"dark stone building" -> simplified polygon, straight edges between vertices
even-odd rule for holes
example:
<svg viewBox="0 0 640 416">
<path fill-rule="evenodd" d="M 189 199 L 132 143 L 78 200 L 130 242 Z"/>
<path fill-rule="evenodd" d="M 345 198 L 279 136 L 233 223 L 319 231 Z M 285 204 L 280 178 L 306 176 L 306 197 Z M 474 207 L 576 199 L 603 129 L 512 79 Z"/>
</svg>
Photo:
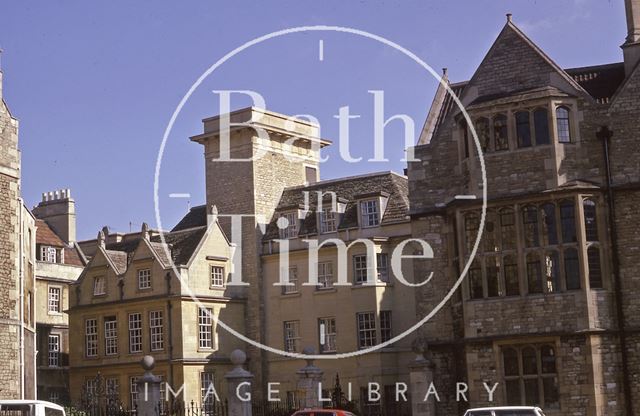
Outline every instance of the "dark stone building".
<svg viewBox="0 0 640 416">
<path fill-rule="evenodd" d="M 413 236 L 431 241 L 435 254 L 434 260 L 416 265 L 415 276 L 435 270 L 434 284 L 423 287 L 417 295 L 419 317 L 426 315 L 460 282 L 449 301 L 421 330 L 434 371 L 434 382 L 442 400 L 436 404 L 436 415 L 461 414 L 468 406 L 539 404 L 547 414 L 612 415 L 640 414 L 640 302 L 637 294 L 640 287 L 640 237 L 637 207 L 640 201 L 640 0 L 626 0 L 628 36 L 623 46 L 624 62 L 566 70 L 558 66 L 513 23 L 510 17 L 470 81 L 448 85 L 466 110 L 466 115 L 443 86 L 439 88 L 415 153 L 418 161 L 409 163 L 408 170 Z M 456 381 L 468 383 L 467 401 L 456 399 Z M 483 164 L 478 152 L 483 154 L 487 187 L 483 183 Z M 483 383 L 496 387 L 491 398 Z M 482 206 L 486 191 L 486 211 Z"/>
</svg>

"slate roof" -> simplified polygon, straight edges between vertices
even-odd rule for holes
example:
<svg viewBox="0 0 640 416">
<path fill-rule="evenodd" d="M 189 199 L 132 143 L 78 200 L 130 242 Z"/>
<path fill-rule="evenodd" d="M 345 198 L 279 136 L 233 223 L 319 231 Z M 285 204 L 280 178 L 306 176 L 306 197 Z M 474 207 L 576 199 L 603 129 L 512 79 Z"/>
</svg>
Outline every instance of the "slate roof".
<svg viewBox="0 0 640 416">
<path fill-rule="evenodd" d="M 201 226 L 183 230 L 167 232 L 163 234 L 171 255 L 171 259 L 175 265 L 186 265 L 198 246 L 206 232 L 207 226 Z M 118 273 L 124 273 L 132 259 L 133 254 L 143 239 L 139 237 L 132 238 L 130 237 L 125 240 L 115 243 L 106 244 L 105 251 L 116 268 Z M 160 261 L 166 266 L 172 265 L 167 256 L 160 235 L 153 235 L 150 240 L 150 245 L 155 251 Z"/>
<path fill-rule="evenodd" d="M 171 230 L 172 232 L 196 227 L 205 226 L 207 225 L 207 220 L 206 205 L 199 205 L 191 208 L 189 212 L 180 220 L 176 226 Z"/>
<path fill-rule="evenodd" d="M 294 208 L 304 209 L 305 192 L 309 193 L 309 210 L 300 227 L 299 235 L 317 234 L 317 191 L 330 192 L 335 192 L 338 202 L 346 203 L 345 210 L 337 229 L 344 229 L 357 227 L 357 209 L 358 197 L 367 195 L 380 194 L 389 195 L 386 209 L 381 220 L 381 225 L 386 225 L 406 221 L 409 210 L 408 189 L 408 182 L 407 178 L 392 172 L 382 172 L 366 175 L 323 181 L 311 185 L 288 188 L 284 190 L 276 210 L 281 212 Z M 278 216 L 276 214 L 267 228 L 264 240 L 278 238 L 279 231 L 276 225 Z M 330 200 L 330 196 L 324 195 L 325 201 Z"/>
<path fill-rule="evenodd" d="M 49 226 L 44 220 L 36 219 L 36 244 L 62 248 L 64 251 L 64 264 L 80 266 L 84 266 L 84 265 L 75 247 L 69 247 Z"/>
<path fill-rule="evenodd" d="M 574 79 L 599 103 L 605 104 L 608 103 L 625 79 L 625 71 L 623 62 L 609 64 L 568 69 L 564 70 Z"/>
</svg>

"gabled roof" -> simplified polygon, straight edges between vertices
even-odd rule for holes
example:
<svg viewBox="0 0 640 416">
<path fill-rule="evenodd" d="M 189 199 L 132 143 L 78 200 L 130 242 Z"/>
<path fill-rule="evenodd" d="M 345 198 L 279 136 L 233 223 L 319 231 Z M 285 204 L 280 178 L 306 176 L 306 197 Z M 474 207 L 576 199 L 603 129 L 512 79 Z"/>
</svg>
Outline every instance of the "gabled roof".
<svg viewBox="0 0 640 416">
<path fill-rule="evenodd" d="M 346 204 L 344 213 L 337 229 L 344 229 L 357 227 L 358 207 L 358 199 L 371 195 L 387 195 L 387 206 L 380 224 L 385 225 L 406 221 L 409 210 L 408 189 L 408 182 L 407 178 L 392 172 L 381 172 L 364 175 L 317 182 L 311 185 L 287 188 L 283 192 L 276 210 L 281 212 L 290 209 L 304 208 L 305 195 L 308 191 L 309 199 L 309 210 L 300 227 L 299 235 L 317 234 L 316 216 L 318 204 L 317 197 L 317 191 L 323 191 L 325 202 L 331 199 L 326 193 L 335 192 L 337 200 Z M 278 214 L 267 227 L 264 239 L 271 239 L 278 238 L 279 233 L 276 224 Z"/>
<path fill-rule="evenodd" d="M 166 242 L 171 255 L 171 261 L 167 258 L 165 247 L 159 235 L 153 235 L 148 243 L 154 255 L 165 268 L 171 267 L 171 262 L 177 266 L 186 265 L 194 253 L 207 230 L 206 225 L 188 229 L 163 233 Z M 135 252 L 143 241 L 142 235 L 135 237 L 130 236 L 125 240 L 118 242 L 106 244 L 104 251 L 116 270 L 117 274 L 123 274 L 127 269 L 133 258 Z"/>
</svg>

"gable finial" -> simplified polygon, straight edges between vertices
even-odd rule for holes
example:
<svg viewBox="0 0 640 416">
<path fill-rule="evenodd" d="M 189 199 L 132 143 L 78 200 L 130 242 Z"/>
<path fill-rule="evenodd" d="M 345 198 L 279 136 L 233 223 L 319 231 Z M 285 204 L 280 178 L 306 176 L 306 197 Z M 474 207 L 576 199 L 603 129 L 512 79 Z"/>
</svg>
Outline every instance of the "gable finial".
<svg viewBox="0 0 640 416">
<path fill-rule="evenodd" d="M 512 15 L 513 17 L 512 13 L 508 13 L 506 14 L 507 22 L 510 23 L 512 22 Z"/>
<path fill-rule="evenodd" d="M 207 216 L 207 225 L 209 226 L 215 222 L 217 221 L 218 211 L 218 209 L 216 205 L 211 205 L 210 210 Z"/>
</svg>

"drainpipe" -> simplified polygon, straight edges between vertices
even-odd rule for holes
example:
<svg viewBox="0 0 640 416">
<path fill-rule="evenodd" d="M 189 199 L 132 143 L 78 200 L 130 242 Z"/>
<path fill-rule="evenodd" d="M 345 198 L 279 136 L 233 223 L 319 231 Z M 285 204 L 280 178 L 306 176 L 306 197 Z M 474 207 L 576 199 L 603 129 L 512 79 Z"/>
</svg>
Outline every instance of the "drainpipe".
<svg viewBox="0 0 640 416">
<path fill-rule="evenodd" d="M 596 137 L 603 142 L 604 158 L 606 174 L 608 209 L 609 213 L 608 218 L 611 231 L 612 261 L 614 280 L 614 293 L 616 301 L 616 313 L 619 330 L 619 335 L 622 363 L 623 391 L 625 403 L 626 414 L 630 415 L 634 414 L 633 410 L 632 395 L 630 385 L 630 379 L 628 367 L 628 358 L 626 332 L 626 327 L 623 304 L 622 283 L 620 273 L 620 267 L 618 250 L 617 231 L 615 216 L 615 204 L 612 186 L 613 185 L 611 171 L 609 143 L 613 133 L 607 126 L 601 126 L 596 133 Z"/>
<path fill-rule="evenodd" d="M 24 270 L 23 247 L 24 241 L 22 225 L 23 225 L 23 213 L 22 206 L 23 202 L 21 197 L 17 197 L 19 211 L 18 215 L 19 219 L 18 225 L 19 241 L 18 259 L 19 257 L 19 298 L 20 328 L 19 351 L 20 355 L 19 359 L 20 383 L 20 399 L 24 400 L 25 396 L 25 350 L 24 339 L 25 333 L 24 310 Z"/>
<path fill-rule="evenodd" d="M 169 371 L 169 382 L 172 389 L 175 385 L 174 382 L 173 355 L 173 341 L 172 318 L 172 305 L 170 297 L 171 297 L 171 273 L 167 272 L 165 276 L 167 288 L 167 306 L 168 338 L 168 349 Z M 173 403 L 173 397 L 171 397 L 172 405 Z"/>
</svg>

